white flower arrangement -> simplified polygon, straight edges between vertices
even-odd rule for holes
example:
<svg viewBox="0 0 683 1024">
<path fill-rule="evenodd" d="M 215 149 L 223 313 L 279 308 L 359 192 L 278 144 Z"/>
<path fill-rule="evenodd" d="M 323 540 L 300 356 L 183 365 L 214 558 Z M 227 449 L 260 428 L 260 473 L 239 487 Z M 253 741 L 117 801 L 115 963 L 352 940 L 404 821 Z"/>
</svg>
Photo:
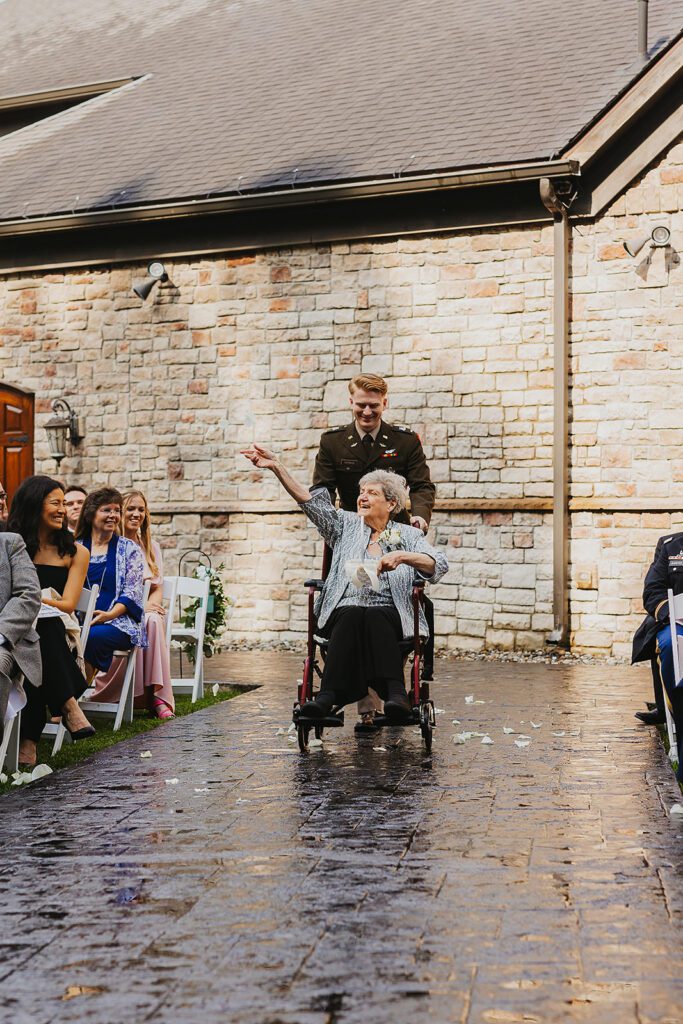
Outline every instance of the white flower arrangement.
<svg viewBox="0 0 683 1024">
<path fill-rule="evenodd" d="M 390 549 L 402 548 L 402 543 L 401 532 L 399 528 L 395 526 L 387 526 L 383 532 L 378 537 L 379 544 L 383 544 Z"/>
</svg>

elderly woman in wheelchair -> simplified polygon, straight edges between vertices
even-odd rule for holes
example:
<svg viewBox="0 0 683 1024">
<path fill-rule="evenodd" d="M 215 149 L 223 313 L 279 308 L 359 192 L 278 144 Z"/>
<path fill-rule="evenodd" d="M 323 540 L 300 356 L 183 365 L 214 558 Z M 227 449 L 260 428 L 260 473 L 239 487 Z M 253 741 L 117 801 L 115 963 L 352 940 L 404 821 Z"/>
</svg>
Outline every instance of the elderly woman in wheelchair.
<svg viewBox="0 0 683 1024">
<path fill-rule="evenodd" d="M 319 694 L 303 703 L 300 714 L 313 721 L 326 719 L 334 708 L 359 700 L 371 687 L 384 699 L 387 724 L 404 724 L 413 720 L 411 704 L 405 690 L 402 642 L 413 639 L 415 628 L 415 610 L 413 606 L 413 583 L 415 578 L 436 583 L 449 569 L 445 555 L 429 544 L 421 530 L 391 520 L 405 505 L 408 495 L 405 479 L 395 473 L 379 470 L 367 474 L 361 480 L 356 513 L 335 509 L 326 488 L 312 492 L 295 480 L 270 450 L 256 444 L 242 453 L 258 468 L 270 470 L 302 509 L 332 550 L 331 569 L 316 603 L 317 631 L 328 641 Z M 421 637 L 428 636 L 428 627 L 420 605 L 418 629 Z"/>
</svg>

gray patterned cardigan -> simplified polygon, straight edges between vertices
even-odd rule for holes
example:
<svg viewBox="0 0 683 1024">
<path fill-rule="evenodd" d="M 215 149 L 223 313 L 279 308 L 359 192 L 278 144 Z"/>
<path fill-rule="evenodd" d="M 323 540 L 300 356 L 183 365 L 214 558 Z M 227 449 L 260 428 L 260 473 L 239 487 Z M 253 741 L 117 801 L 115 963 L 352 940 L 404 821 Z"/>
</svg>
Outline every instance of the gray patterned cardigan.
<svg viewBox="0 0 683 1024">
<path fill-rule="evenodd" d="M 333 551 L 331 568 L 323 589 L 317 600 L 315 608 L 319 626 L 323 627 L 345 591 L 348 581 L 344 567 L 347 559 L 363 559 L 372 531 L 357 513 L 338 510 L 332 504 L 326 487 L 313 492 L 311 499 L 299 505 Z M 432 576 L 426 576 L 411 566 L 402 564 L 388 574 L 392 598 L 400 617 L 404 638 L 413 637 L 412 582 L 417 575 L 429 582 L 437 582 L 448 570 L 448 563 L 443 553 L 429 544 L 421 530 L 392 520 L 389 525 L 400 531 L 402 550 L 427 554 L 435 560 L 435 570 Z M 427 637 L 429 633 L 424 613 L 420 608 L 420 634 Z M 382 544 L 383 552 L 396 549 Z"/>
</svg>

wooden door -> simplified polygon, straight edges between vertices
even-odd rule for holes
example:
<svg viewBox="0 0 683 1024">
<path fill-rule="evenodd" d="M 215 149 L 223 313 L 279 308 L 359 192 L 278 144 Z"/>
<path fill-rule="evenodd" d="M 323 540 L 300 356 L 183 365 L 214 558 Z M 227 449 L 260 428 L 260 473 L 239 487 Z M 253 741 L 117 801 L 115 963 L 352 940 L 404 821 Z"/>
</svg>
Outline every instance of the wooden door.
<svg viewBox="0 0 683 1024">
<path fill-rule="evenodd" d="M 21 481 L 33 473 L 34 399 L 32 395 L 0 384 L 0 481 L 7 492 L 9 502 Z"/>
</svg>

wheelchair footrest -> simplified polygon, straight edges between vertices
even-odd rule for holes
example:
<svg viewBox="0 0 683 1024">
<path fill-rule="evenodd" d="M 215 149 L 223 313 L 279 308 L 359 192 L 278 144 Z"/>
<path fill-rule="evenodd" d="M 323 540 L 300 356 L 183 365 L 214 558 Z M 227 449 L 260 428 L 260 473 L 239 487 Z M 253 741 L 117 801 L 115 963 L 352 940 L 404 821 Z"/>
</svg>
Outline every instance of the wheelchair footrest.
<svg viewBox="0 0 683 1024">
<path fill-rule="evenodd" d="M 339 712 L 323 717 L 309 716 L 303 715 L 299 709 L 295 708 L 293 715 L 293 721 L 295 725 L 302 724 L 313 726 L 318 726 L 326 728 L 344 727 L 344 711 L 342 708 Z"/>
<path fill-rule="evenodd" d="M 377 713 L 374 720 L 376 725 L 379 727 L 418 725 L 420 724 L 420 712 L 419 707 L 420 706 L 411 708 L 411 717 L 402 722 L 389 722 L 384 714 Z"/>
</svg>

